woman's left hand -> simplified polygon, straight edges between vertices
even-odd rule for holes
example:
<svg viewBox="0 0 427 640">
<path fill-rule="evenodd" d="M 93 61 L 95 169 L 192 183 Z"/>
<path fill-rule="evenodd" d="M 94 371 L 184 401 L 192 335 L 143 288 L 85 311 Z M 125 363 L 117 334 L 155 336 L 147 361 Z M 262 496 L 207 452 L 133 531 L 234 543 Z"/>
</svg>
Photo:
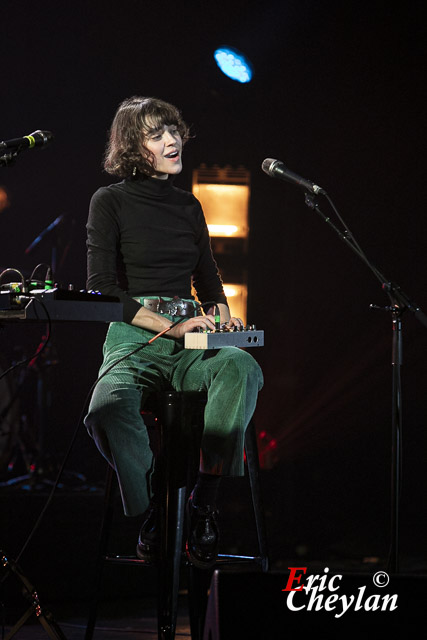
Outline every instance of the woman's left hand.
<svg viewBox="0 0 427 640">
<path fill-rule="evenodd" d="M 223 304 L 219 302 L 218 307 L 220 312 L 221 320 L 221 327 L 225 327 L 228 329 L 233 329 L 233 327 L 237 327 L 238 331 L 244 327 L 243 321 L 239 318 L 234 317 L 230 317 L 230 311 L 228 305 Z M 209 311 L 213 314 L 214 309 Z"/>
<path fill-rule="evenodd" d="M 239 329 L 243 329 L 244 327 L 243 321 L 240 318 L 232 317 L 223 325 L 229 329 L 236 327 Z"/>
</svg>

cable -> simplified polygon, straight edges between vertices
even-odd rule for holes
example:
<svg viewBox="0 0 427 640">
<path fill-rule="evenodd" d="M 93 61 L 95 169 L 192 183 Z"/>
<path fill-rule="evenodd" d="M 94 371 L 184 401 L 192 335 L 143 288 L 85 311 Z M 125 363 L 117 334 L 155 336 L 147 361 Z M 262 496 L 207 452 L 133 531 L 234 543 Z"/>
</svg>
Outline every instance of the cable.
<svg viewBox="0 0 427 640">
<path fill-rule="evenodd" d="M 44 310 L 46 314 L 47 328 L 47 335 L 43 337 L 42 341 L 39 345 L 34 353 L 30 356 L 12 365 L 5 371 L 0 375 L 0 380 L 16 368 L 30 362 L 32 367 L 33 361 L 40 356 L 42 352 L 46 349 L 51 337 L 51 331 L 52 325 L 50 316 L 48 311 L 45 305 L 41 300 L 34 296 L 28 296 L 28 300 L 33 300 L 40 304 Z"/>
<path fill-rule="evenodd" d="M 171 330 L 178 324 L 189 318 L 182 316 L 168 327 L 157 334 L 147 341 L 118 359 L 107 368 L 95 381 L 88 392 L 83 405 L 70 443 L 51 490 L 41 512 L 16 559 L 17 564 L 39 527 L 56 491 L 76 440 L 81 423 L 82 423 L 85 410 L 91 396 L 95 388 L 102 378 L 110 372 L 115 367 L 123 361 L 154 342 L 156 340 Z M 196 303 L 201 307 L 213 304 L 219 317 L 219 307 L 215 300 L 203 303 Z M 44 346 L 32 357 L 22 362 L 38 357 L 47 344 L 47 340 Z M 45 307 L 49 322 L 49 337 L 50 335 L 50 318 Z M 45 306 L 38 300 L 43 307 Z M 21 363 L 17 363 L 16 366 Z"/>
<path fill-rule="evenodd" d="M 377 268 L 369 260 L 361 248 L 350 230 L 343 220 L 333 202 L 329 196 L 326 196 L 329 203 L 344 228 L 343 232 L 332 222 L 331 218 L 323 213 L 316 201 L 311 195 L 306 194 L 306 204 L 320 215 L 338 235 L 340 239 L 344 240 L 347 244 L 361 259 L 365 263 L 382 285 L 386 282 L 385 278 Z"/>
<path fill-rule="evenodd" d="M 218 332 L 219 331 L 221 327 L 220 318 L 220 312 L 218 303 L 215 301 L 210 301 L 202 303 L 197 302 L 197 304 L 203 309 L 205 306 L 209 305 L 214 306 L 215 310 L 215 328 Z"/>
<path fill-rule="evenodd" d="M 24 275 L 18 269 L 14 268 L 6 268 L 1 272 L 0 277 L 0 285 L 2 279 L 4 275 L 6 275 L 11 272 L 15 272 L 19 275 L 21 279 L 21 283 L 22 293 L 26 294 L 27 292 L 28 294 L 28 289 L 26 281 Z"/>
<path fill-rule="evenodd" d="M 39 268 L 43 267 L 47 267 L 47 271 L 49 271 L 51 269 L 51 265 L 50 265 L 47 263 L 39 263 L 33 270 L 30 276 L 30 283 L 34 278 L 35 280 L 35 274 Z"/>
<path fill-rule="evenodd" d="M 366 256 L 358 243 L 355 238 L 353 234 L 343 219 L 339 212 L 334 203 L 328 194 L 325 194 L 326 198 L 337 217 L 343 226 L 347 237 L 351 240 L 353 244 L 358 250 L 361 256 L 363 256 L 367 260 Z"/>
<path fill-rule="evenodd" d="M 64 470 L 69 458 L 77 437 L 81 422 L 82 423 L 85 410 L 91 396 L 96 386 L 104 376 L 108 374 L 112 369 L 124 360 L 151 344 L 160 337 L 164 335 L 178 324 L 188 318 L 182 315 L 179 319 L 145 343 L 141 344 L 135 349 L 121 357 L 109 366 L 95 381 L 91 387 L 86 397 L 81 411 L 70 443 L 51 490 L 43 508 L 15 561 L 18 563 L 21 557 L 38 529 L 47 510 L 52 500 L 58 486 Z"/>
</svg>

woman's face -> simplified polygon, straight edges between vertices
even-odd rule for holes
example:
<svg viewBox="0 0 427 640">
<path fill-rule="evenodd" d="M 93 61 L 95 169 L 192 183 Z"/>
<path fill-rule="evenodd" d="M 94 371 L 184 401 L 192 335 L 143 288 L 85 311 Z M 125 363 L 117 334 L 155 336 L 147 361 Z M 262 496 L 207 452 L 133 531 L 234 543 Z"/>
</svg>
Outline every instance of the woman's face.
<svg viewBox="0 0 427 640">
<path fill-rule="evenodd" d="M 153 166 L 155 170 L 153 177 L 161 179 L 167 179 L 169 175 L 176 175 L 180 173 L 182 169 L 182 140 L 176 125 L 163 125 L 163 127 L 156 129 L 150 129 L 144 137 L 144 145 L 151 153 L 154 159 Z"/>
</svg>

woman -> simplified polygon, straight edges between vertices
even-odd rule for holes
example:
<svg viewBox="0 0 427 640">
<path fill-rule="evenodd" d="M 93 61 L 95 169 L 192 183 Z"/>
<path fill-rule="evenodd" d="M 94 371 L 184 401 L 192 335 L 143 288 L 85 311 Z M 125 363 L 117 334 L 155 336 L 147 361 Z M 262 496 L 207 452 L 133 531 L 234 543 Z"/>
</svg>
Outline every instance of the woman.
<svg viewBox="0 0 427 640">
<path fill-rule="evenodd" d="M 254 411 L 258 392 L 262 385 L 262 372 L 252 356 L 240 349 L 226 348 L 209 352 L 183 349 L 183 336 L 197 328 L 214 330 L 216 325 L 211 303 L 206 315 L 201 315 L 200 306 L 191 295 L 192 281 L 200 302 L 216 303 L 221 321 L 229 327 L 242 326 L 242 320 L 231 317 L 217 268 L 212 256 L 207 228 L 200 204 L 194 196 L 173 186 L 173 177 L 182 171 L 182 148 L 188 137 L 188 129 L 176 107 L 155 98 L 131 97 L 120 105 L 113 120 L 103 168 L 123 181 L 99 189 L 91 200 L 88 224 L 88 288 L 119 297 L 124 306 L 124 322 L 110 324 L 105 343 L 101 374 L 116 361 L 164 330 L 171 329 L 147 347 L 125 358 L 103 377 L 95 388 L 85 423 L 101 452 L 117 472 L 125 514 L 132 516 L 146 512 L 137 547 L 138 557 L 152 559 L 156 552 L 155 521 L 155 498 L 149 503 L 153 461 L 147 433 L 140 411 L 141 406 L 152 391 L 170 385 L 178 391 L 207 391 L 208 397 L 201 446 L 198 480 L 188 502 L 190 530 L 186 548 L 190 560 L 203 568 L 215 563 L 218 544 L 216 497 L 221 475 L 243 475 L 243 451 L 245 430 Z"/>
</svg>

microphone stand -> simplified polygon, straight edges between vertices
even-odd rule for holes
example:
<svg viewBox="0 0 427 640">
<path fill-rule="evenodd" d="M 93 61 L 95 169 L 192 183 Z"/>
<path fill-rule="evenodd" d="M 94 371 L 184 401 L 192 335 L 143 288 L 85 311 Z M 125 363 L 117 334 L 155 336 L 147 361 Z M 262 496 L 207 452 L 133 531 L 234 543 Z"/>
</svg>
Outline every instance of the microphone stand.
<svg viewBox="0 0 427 640">
<path fill-rule="evenodd" d="M 391 572 L 399 573 L 399 514 L 402 477 L 401 471 L 402 467 L 401 451 L 402 439 L 402 395 L 401 376 L 402 354 L 402 314 L 407 310 L 411 311 L 422 325 L 427 328 L 427 317 L 418 306 L 411 302 L 408 296 L 402 291 L 398 285 L 390 281 L 370 262 L 345 224 L 328 195 L 324 193 L 344 228 L 342 232 L 321 210 L 314 194 L 305 193 L 305 204 L 310 208 L 316 211 L 321 217 L 369 268 L 380 282 L 383 290 L 388 295 L 391 305 L 383 307 L 371 304 L 370 307 L 374 309 L 382 309 L 391 313 L 392 321 L 392 432 L 391 455 L 391 503 L 390 534 L 391 540 L 389 564 Z"/>
<path fill-rule="evenodd" d="M 0 166 L 10 166 L 14 164 L 19 154 L 23 151 L 25 147 L 17 147 L 1 155 L 0 156 Z"/>
<path fill-rule="evenodd" d="M 13 150 L 15 151 L 4 154 L 0 156 L 0 166 L 8 166 L 14 164 L 18 155 L 18 150 Z"/>
</svg>

